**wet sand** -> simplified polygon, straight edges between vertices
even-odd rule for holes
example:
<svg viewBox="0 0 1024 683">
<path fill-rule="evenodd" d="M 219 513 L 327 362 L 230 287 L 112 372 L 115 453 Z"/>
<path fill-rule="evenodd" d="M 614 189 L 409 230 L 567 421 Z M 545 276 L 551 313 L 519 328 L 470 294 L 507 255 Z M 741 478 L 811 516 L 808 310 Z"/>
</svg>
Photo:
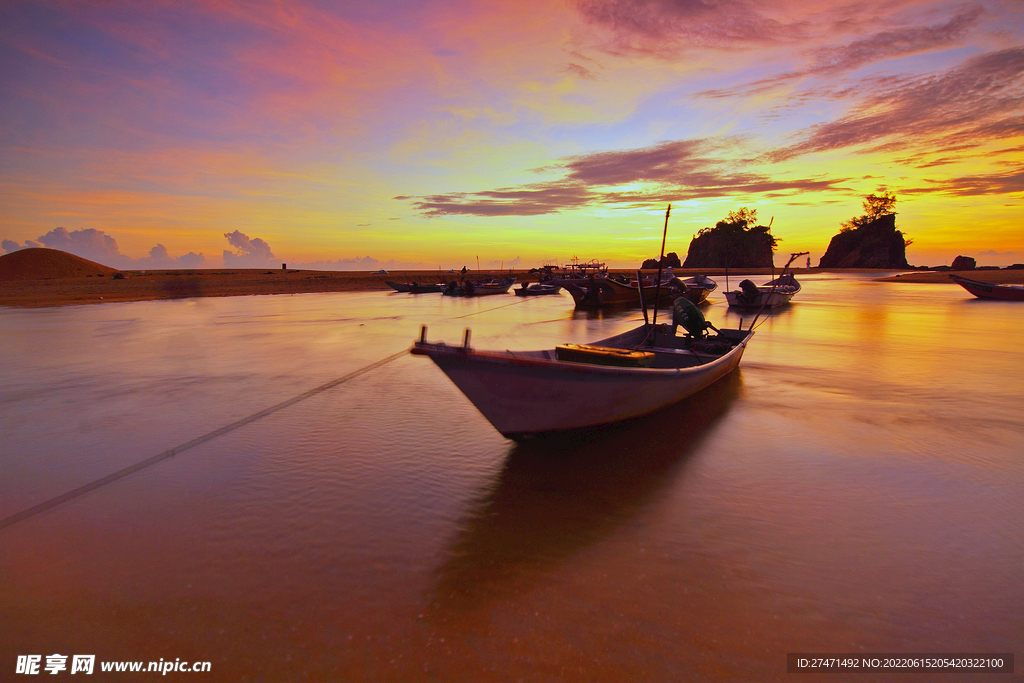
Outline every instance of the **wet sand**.
<svg viewBox="0 0 1024 683">
<path fill-rule="evenodd" d="M 19 307 L 46 307 L 98 303 L 203 297 L 334 292 L 380 291 L 389 289 L 385 281 L 430 283 L 456 280 L 460 275 L 433 271 L 391 271 L 387 275 L 360 271 L 273 270 L 252 269 L 123 271 L 124 279 L 116 279 L 110 275 L 91 275 L 72 277 L 0 281 L 0 305 Z M 966 271 L 963 276 L 995 283 L 1024 284 L 1024 270 L 1001 270 L 997 271 Z M 948 272 L 907 272 L 881 279 L 888 282 L 953 283 Z M 682 269 L 674 272 L 681 276 L 703 273 L 713 277 L 724 277 L 725 269 Z M 770 268 L 730 273 L 735 277 L 772 274 Z M 874 272 L 861 270 L 820 271 L 816 269 L 793 269 L 796 274 L 828 272 L 847 273 Z M 519 283 L 536 281 L 536 275 L 525 271 L 513 271 Z M 469 277 L 484 277 L 492 274 L 469 271 Z M 623 269 L 611 271 L 629 275 L 636 272 Z"/>
<path fill-rule="evenodd" d="M 904 273 L 880 279 L 889 282 L 934 283 L 944 283 L 955 284 L 949 275 L 954 274 L 969 279 L 996 284 L 1024 284 L 1024 269 L 1018 269 L 1010 270 L 1003 269 L 999 270 L 947 271 L 921 271 Z"/>
</svg>

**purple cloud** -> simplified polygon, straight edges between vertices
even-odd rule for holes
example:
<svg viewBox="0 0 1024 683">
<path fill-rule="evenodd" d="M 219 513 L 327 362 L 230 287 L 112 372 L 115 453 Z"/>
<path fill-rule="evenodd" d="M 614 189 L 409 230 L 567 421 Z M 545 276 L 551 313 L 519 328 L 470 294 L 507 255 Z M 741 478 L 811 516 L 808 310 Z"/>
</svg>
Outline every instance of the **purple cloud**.
<svg viewBox="0 0 1024 683">
<path fill-rule="evenodd" d="M 671 57 L 683 50 L 695 47 L 725 47 L 739 45 L 757 45 L 788 39 L 801 32 L 799 25 L 786 25 L 759 12 L 756 4 L 739 0 L 578 0 L 577 5 L 580 14 L 588 21 L 611 31 L 612 37 L 610 44 L 603 46 L 606 51 L 614 53 L 640 53 Z"/>
<path fill-rule="evenodd" d="M 960 151 L 980 146 L 994 140 L 1004 139 L 1024 134 L 1024 48 L 1013 48 L 974 57 L 943 74 L 918 77 L 889 78 L 876 82 L 879 92 L 868 96 L 846 116 L 810 128 L 797 143 L 771 153 L 767 158 L 777 161 L 807 154 L 867 145 L 876 151 L 889 151 L 926 149 L 930 152 Z"/>
<path fill-rule="evenodd" d="M 224 237 L 240 252 L 223 251 L 224 267 L 247 268 L 258 268 L 267 267 L 277 260 L 268 243 L 259 238 L 251 238 L 237 230 L 231 233 L 225 233 Z"/>
<path fill-rule="evenodd" d="M 917 194 L 932 194 L 938 191 L 955 196 L 969 196 L 1024 193 L 1024 164 L 1006 173 L 997 173 L 985 175 L 973 175 L 956 177 L 932 182 L 929 186 L 922 188 L 905 188 L 901 190 L 902 194 L 910 195 Z"/>
<path fill-rule="evenodd" d="M 193 252 L 177 257 L 170 256 L 163 245 L 158 244 L 151 249 L 148 256 L 138 259 L 121 254 L 115 239 L 103 231 L 92 228 L 69 231 L 65 228 L 59 227 L 39 237 L 37 241 L 27 240 L 22 244 L 5 238 L 0 244 L 6 253 L 12 253 L 21 249 L 42 247 L 55 249 L 76 255 L 114 268 L 131 269 L 166 268 L 198 268 L 205 264 L 205 256 Z"/>
<path fill-rule="evenodd" d="M 725 140 L 716 141 L 702 139 L 665 142 L 641 149 L 603 152 L 570 157 L 554 168 L 563 169 L 564 178 L 548 182 L 474 193 L 454 193 L 421 197 L 395 197 L 400 200 L 411 200 L 414 207 L 426 216 L 455 215 L 497 216 L 502 215 L 540 215 L 591 205 L 615 204 L 630 208 L 672 201 L 734 195 L 767 194 L 771 196 L 784 196 L 797 192 L 836 189 L 836 183 L 844 181 L 815 178 L 779 179 L 735 168 L 748 163 L 743 160 L 718 158 L 712 154 L 728 148 Z M 648 189 L 629 191 L 614 190 L 615 186 L 637 183 L 648 185 Z"/>
</svg>

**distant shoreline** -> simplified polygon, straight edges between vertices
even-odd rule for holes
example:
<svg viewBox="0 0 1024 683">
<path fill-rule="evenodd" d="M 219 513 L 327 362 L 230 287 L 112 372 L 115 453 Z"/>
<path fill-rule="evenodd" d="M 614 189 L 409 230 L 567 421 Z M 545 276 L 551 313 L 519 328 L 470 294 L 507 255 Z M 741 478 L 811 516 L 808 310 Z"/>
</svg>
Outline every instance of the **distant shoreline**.
<svg viewBox="0 0 1024 683">
<path fill-rule="evenodd" d="M 205 297 L 340 292 L 388 291 L 386 281 L 430 283 L 457 280 L 460 274 L 426 270 L 390 271 L 387 275 L 362 271 L 273 270 L 255 269 L 203 269 L 192 270 L 122 271 L 125 279 L 97 275 L 59 278 L 10 280 L 0 281 L 0 306 L 34 308 L 102 303 Z M 953 283 L 947 271 L 909 271 L 878 279 L 885 282 L 930 283 Z M 1024 270 L 961 271 L 962 276 L 1000 284 L 1024 284 Z M 893 270 L 792 268 L 795 274 L 841 273 L 876 274 L 891 273 Z M 682 276 L 704 274 L 715 277 L 725 277 L 726 269 L 675 269 L 674 274 Z M 762 276 L 772 275 L 772 268 L 729 270 L 729 277 Z M 535 281 L 537 276 L 524 270 L 515 270 L 518 283 Z M 468 271 L 468 277 L 484 277 L 493 271 Z M 612 269 L 614 273 L 632 275 L 636 270 Z"/>
</svg>

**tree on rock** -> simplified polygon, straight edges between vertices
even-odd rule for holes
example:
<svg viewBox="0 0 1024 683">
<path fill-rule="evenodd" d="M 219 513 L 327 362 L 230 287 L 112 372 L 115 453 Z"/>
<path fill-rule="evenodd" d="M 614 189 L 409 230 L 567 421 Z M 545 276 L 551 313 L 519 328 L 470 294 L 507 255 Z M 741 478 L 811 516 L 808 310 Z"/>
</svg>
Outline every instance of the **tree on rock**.
<svg viewBox="0 0 1024 683">
<path fill-rule="evenodd" d="M 691 241 L 686 259 L 683 268 L 763 268 L 772 266 L 772 256 L 779 239 L 770 234 L 770 226 L 757 225 L 757 210 L 743 207 L 736 211 L 730 211 L 725 219 L 717 223 L 715 227 L 702 228 Z"/>
<path fill-rule="evenodd" d="M 865 214 L 841 223 L 840 233 L 833 237 L 825 253 L 819 261 L 819 268 L 889 268 L 900 269 L 909 267 L 906 257 L 906 247 L 911 243 L 895 226 L 895 195 L 884 191 L 881 195 L 872 194 L 866 196 L 863 203 Z"/>
<path fill-rule="evenodd" d="M 841 231 L 843 232 L 858 228 L 873 222 L 883 216 L 895 214 L 894 208 L 896 201 L 896 196 L 886 190 L 879 195 L 871 194 L 865 196 L 863 203 L 865 214 L 841 223 Z"/>
</svg>

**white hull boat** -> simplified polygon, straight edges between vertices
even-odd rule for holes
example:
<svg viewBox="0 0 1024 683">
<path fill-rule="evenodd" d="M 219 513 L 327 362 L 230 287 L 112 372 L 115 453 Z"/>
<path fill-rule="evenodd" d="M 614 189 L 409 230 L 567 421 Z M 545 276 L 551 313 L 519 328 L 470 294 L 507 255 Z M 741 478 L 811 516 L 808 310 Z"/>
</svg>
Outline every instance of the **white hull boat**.
<svg viewBox="0 0 1024 683">
<path fill-rule="evenodd" d="M 696 393 L 736 368 L 753 333 L 749 330 L 719 330 L 717 335 L 701 339 L 674 333 L 674 326 L 645 324 L 626 332 L 588 345 L 567 344 L 541 351 L 486 351 L 469 348 L 469 332 L 462 347 L 426 342 L 426 327 L 411 353 L 429 356 L 503 436 L 517 440 L 539 434 L 579 429 L 624 421 L 657 411 Z"/>
<path fill-rule="evenodd" d="M 749 280 L 741 281 L 739 289 L 725 292 L 729 307 L 757 309 L 765 308 L 769 309 L 778 307 L 789 303 L 794 296 L 801 291 L 802 287 L 792 273 L 784 272 L 781 276 L 763 285 L 758 286 Z M 786 267 L 797 257 L 806 253 L 801 253 L 793 255 Z"/>
</svg>

